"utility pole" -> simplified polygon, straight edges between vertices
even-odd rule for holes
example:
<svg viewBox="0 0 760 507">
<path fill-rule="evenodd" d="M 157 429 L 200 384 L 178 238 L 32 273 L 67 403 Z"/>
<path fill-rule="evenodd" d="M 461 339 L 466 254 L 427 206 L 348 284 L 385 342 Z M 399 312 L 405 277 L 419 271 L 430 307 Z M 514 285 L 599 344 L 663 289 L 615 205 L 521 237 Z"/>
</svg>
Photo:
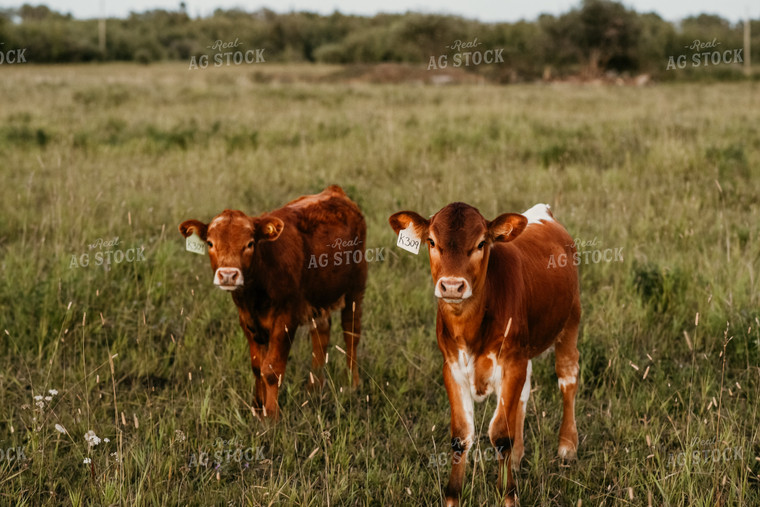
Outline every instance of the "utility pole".
<svg viewBox="0 0 760 507">
<path fill-rule="evenodd" d="M 98 31 L 99 49 L 102 57 L 105 58 L 106 54 L 106 22 L 105 15 L 104 0 L 101 0 L 100 4 L 101 10 L 101 15 L 98 24 Z"/>
<path fill-rule="evenodd" d="M 744 72 L 747 77 L 751 76 L 751 59 L 750 48 L 751 44 L 750 29 L 750 19 L 749 8 L 747 8 L 744 26 Z"/>
</svg>

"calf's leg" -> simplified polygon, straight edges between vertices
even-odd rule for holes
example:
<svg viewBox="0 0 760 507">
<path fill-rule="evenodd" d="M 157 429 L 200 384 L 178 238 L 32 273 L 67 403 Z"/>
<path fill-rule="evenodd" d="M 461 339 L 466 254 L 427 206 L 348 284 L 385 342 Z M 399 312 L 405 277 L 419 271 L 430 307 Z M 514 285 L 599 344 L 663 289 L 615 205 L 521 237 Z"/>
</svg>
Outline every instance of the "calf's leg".
<svg viewBox="0 0 760 507">
<path fill-rule="evenodd" d="M 473 405 L 469 381 L 455 362 L 450 364 L 447 360 L 444 365 L 443 370 L 444 382 L 450 403 L 451 413 L 451 423 L 452 471 L 445 492 L 447 506 L 458 506 L 462 490 L 468 452 L 472 445 L 474 436 Z"/>
<path fill-rule="evenodd" d="M 295 328 L 291 328 L 282 321 L 278 321 L 270 333 L 270 340 L 265 357 L 261 365 L 261 375 L 264 381 L 265 399 L 263 410 L 263 415 L 274 420 L 279 420 L 279 409 L 278 398 L 279 388 L 283 381 L 289 352 L 292 344 L 292 336 L 295 332 Z"/>
<path fill-rule="evenodd" d="M 253 402 L 253 408 L 257 411 L 261 410 L 264 406 L 266 393 L 264 380 L 261 374 L 261 364 L 266 351 L 266 346 L 259 344 L 255 339 L 255 334 L 243 325 L 243 330 L 249 345 L 250 359 L 255 382 L 255 396 Z"/>
<path fill-rule="evenodd" d="M 517 406 L 516 425 L 516 434 L 514 444 L 512 448 L 512 458 L 511 463 L 513 470 L 518 470 L 522 459 L 524 455 L 524 422 L 526 413 L 527 403 L 530 395 L 531 387 L 532 363 L 529 359 L 527 368 L 525 381 L 520 396 L 520 401 Z"/>
<path fill-rule="evenodd" d="M 576 457 L 578 444 L 578 435 L 574 412 L 574 405 L 577 386 L 579 368 L 578 365 L 579 353 L 577 349 L 577 343 L 580 314 L 580 305 L 576 304 L 570 317 L 558 337 L 555 347 L 555 370 L 558 377 L 558 382 L 563 398 L 563 415 L 559 435 L 558 455 L 565 460 L 571 460 Z"/>
<path fill-rule="evenodd" d="M 512 463 L 515 445 L 518 435 L 518 426 L 522 425 L 521 418 L 525 416 L 520 414 L 521 394 L 527 382 L 527 373 L 529 360 L 514 358 L 504 362 L 500 390 L 498 394 L 497 405 L 494 415 L 489 425 L 489 436 L 492 444 L 496 448 L 499 458 L 498 481 L 498 487 L 506 493 L 505 505 L 510 506 L 516 505 L 517 499 L 517 493 L 512 471 Z M 502 475 L 506 472 L 506 478 Z"/>
</svg>

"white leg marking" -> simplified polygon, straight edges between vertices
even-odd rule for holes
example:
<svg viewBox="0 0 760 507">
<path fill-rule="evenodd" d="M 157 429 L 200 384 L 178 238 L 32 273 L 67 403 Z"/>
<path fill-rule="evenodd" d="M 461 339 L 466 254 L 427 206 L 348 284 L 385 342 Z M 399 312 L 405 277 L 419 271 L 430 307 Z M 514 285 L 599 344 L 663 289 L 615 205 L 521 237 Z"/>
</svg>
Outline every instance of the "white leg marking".
<svg viewBox="0 0 760 507">
<path fill-rule="evenodd" d="M 573 366 L 569 374 L 562 376 L 558 378 L 558 382 L 559 388 L 563 391 L 568 387 L 577 383 L 578 366 Z"/>
<path fill-rule="evenodd" d="M 464 440 L 465 447 L 468 451 L 473 443 L 474 431 L 474 409 L 469 376 L 468 372 L 474 370 L 474 362 L 465 352 L 460 350 L 459 359 L 457 363 L 449 363 L 449 367 L 453 377 L 459 389 L 463 409 L 467 427 L 466 434 Z"/>
<path fill-rule="evenodd" d="M 528 400 L 530 395 L 531 387 L 532 361 L 529 360 L 527 369 L 526 378 L 521 393 L 520 400 L 522 407 L 522 411 L 525 415 Z"/>
<path fill-rule="evenodd" d="M 531 385 L 532 366 L 532 362 L 533 361 L 529 360 L 527 368 L 526 377 L 521 394 L 520 399 L 524 404 L 528 401 L 530 395 Z"/>
</svg>

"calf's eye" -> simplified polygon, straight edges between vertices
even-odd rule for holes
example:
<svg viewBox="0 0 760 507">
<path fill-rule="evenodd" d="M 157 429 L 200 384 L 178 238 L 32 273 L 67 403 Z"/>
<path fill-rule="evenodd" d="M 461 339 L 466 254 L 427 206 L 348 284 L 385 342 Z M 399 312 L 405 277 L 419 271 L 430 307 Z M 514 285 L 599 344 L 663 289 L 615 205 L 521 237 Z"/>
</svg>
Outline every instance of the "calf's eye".
<svg viewBox="0 0 760 507">
<path fill-rule="evenodd" d="M 254 242 L 253 240 L 251 241 L 247 244 L 247 248 L 252 248 L 254 246 Z"/>
<path fill-rule="evenodd" d="M 484 241 L 481 241 L 478 245 L 478 249 L 483 249 L 486 243 L 485 239 Z"/>
<path fill-rule="evenodd" d="M 435 243 L 432 239 L 428 238 L 428 242 L 430 247 L 432 248 L 435 247 Z"/>
<path fill-rule="evenodd" d="M 213 247 L 213 243 L 211 241 L 207 241 L 207 244 L 210 248 Z"/>
</svg>

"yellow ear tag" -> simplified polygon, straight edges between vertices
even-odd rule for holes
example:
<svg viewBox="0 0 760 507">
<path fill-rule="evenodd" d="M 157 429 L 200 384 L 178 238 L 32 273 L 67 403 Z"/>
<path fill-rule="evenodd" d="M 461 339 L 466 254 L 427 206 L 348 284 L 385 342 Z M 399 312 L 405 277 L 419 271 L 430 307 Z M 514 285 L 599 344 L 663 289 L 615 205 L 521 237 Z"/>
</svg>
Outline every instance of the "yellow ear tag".
<svg viewBox="0 0 760 507">
<path fill-rule="evenodd" d="M 186 238 L 186 250 L 195 253 L 203 255 L 206 253 L 206 243 L 198 236 L 196 232 L 193 232 L 193 234 Z"/>
<path fill-rule="evenodd" d="M 265 231 L 265 235 L 267 236 L 271 236 L 274 234 L 275 230 L 274 226 L 270 223 L 266 226 Z"/>
</svg>

